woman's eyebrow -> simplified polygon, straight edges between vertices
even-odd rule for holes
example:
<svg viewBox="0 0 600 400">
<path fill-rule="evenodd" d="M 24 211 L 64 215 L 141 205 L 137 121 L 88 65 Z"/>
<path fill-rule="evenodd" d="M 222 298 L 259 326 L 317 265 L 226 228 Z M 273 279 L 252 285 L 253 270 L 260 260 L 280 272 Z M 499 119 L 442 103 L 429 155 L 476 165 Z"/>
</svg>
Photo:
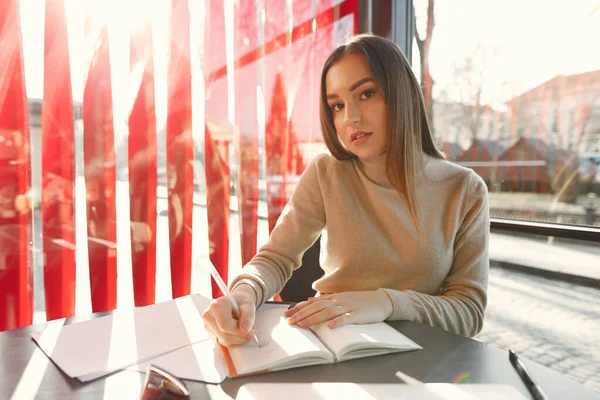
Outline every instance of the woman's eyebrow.
<svg viewBox="0 0 600 400">
<path fill-rule="evenodd" d="M 350 87 L 350 91 L 354 91 L 357 88 L 365 83 L 370 82 L 374 82 L 374 79 L 370 77 L 366 77 L 356 82 L 352 85 Z"/>
<path fill-rule="evenodd" d="M 350 86 L 348 90 L 353 91 L 365 83 L 370 82 L 374 82 L 374 79 L 370 77 L 366 77 L 359 80 Z M 334 93 L 332 94 L 328 94 L 327 97 L 328 100 L 331 99 L 340 97 L 336 94 Z"/>
</svg>

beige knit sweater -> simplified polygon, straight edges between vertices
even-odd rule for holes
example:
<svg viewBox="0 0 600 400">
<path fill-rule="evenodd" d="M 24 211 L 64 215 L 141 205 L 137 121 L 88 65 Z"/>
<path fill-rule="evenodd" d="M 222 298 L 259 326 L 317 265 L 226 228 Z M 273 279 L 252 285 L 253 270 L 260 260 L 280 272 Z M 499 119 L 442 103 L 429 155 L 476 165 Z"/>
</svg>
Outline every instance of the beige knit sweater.
<svg viewBox="0 0 600 400">
<path fill-rule="evenodd" d="M 392 298 L 393 310 L 390 320 L 409 320 L 431 325 L 466 336 L 473 336 L 481 330 L 487 301 L 489 218 L 486 186 L 480 177 L 470 170 L 447 161 L 424 156 L 424 172 L 416 186 L 417 213 L 420 217 L 424 241 L 420 239 L 403 196 L 391 187 L 385 172 L 385 155 L 370 161 L 350 160 L 341 162 L 329 155 L 320 155 L 311 162 L 303 174 L 294 193 L 267 242 L 230 285 L 232 289 L 241 283 L 249 284 L 256 292 L 258 306 L 281 290 L 295 269 L 299 267 L 303 254 L 322 233 L 320 263 L 326 274 L 312 285 L 319 294 L 382 289 Z"/>
</svg>

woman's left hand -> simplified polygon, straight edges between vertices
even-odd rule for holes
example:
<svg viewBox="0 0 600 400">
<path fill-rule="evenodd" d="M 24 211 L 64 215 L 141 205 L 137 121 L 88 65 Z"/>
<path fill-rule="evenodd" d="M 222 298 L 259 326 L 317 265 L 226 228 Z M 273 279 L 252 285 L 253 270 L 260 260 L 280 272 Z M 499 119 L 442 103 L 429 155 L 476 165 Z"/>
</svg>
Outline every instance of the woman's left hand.
<svg viewBox="0 0 600 400">
<path fill-rule="evenodd" d="M 357 291 L 336 293 L 312 298 L 298 304 L 284 314 L 287 318 L 290 325 L 296 325 L 302 328 L 307 328 L 313 325 L 328 321 L 327 327 L 332 328 L 349 324 L 364 324 L 384 321 L 391 315 L 393 308 L 391 301 L 387 294 L 381 290 L 373 290 L 371 291 Z"/>
</svg>

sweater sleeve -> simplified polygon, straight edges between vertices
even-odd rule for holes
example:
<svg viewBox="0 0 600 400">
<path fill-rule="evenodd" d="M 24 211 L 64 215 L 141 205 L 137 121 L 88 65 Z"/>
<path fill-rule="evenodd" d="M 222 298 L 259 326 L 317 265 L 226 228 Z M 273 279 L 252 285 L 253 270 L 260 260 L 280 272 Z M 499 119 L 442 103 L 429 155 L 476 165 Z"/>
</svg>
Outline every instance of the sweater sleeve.
<svg viewBox="0 0 600 400">
<path fill-rule="evenodd" d="M 242 284 L 246 284 L 252 287 L 256 293 L 257 307 L 280 291 L 291 276 L 294 270 L 300 266 L 303 255 L 308 248 L 314 244 L 325 226 L 325 215 L 321 185 L 321 181 L 327 173 L 329 155 L 321 155 L 312 160 L 303 173 L 290 200 L 283 211 L 267 242 L 231 283 L 231 290 Z"/>
<path fill-rule="evenodd" d="M 384 289 L 392 301 L 393 311 L 390 320 L 410 320 L 434 326 L 465 336 L 474 336 L 482 329 L 487 299 L 487 289 L 489 266 L 489 211 L 486 185 L 479 176 L 471 172 L 469 180 L 469 192 L 466 212 L 455 238 L 453 264 L 449 274 L 444 281 L 439 295 L 429 295 L 409 290 L 403 291 Z"/>
</svg>

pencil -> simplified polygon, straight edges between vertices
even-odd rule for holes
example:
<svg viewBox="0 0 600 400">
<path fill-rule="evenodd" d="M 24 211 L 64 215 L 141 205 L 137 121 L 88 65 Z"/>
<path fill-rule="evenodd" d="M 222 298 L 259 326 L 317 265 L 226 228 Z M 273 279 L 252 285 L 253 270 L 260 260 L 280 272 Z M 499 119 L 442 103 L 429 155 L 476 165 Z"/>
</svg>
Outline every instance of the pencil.
<svg viewBox="0 0 600 400">
<path fill-rule="evenodd" d="M 231 302 L 233 306 L 235 313 L 239 319 L 241 315 L 238 303 L 232 295 L 227 286 L 216 269 L 212 261 L 209 261 L 211 275 L 219 287 L 224 296 L 226 296 Z M 253 334 L 254 340 L 260 348 L 260 345 L 256 334 Z"/>
</svg>

